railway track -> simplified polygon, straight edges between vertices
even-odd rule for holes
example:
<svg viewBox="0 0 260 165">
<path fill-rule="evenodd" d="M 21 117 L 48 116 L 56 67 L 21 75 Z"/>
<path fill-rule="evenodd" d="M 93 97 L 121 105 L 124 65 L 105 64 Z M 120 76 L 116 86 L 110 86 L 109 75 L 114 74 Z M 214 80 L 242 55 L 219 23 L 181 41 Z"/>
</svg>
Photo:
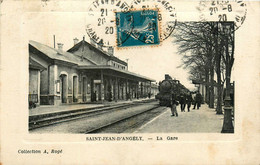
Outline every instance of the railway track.
<svg viewBox="0 0 260 165">
<path fill-rule="evenodd" d="M 58 112 L 46 114 L 30 116 L 29 119 L 29 130 L 31 130 L 56 124 L 60 123 L 74 120 L 92 116 L 104 114 L 104 113 L 109 112 L 116 111 L 124 109 L 131 107 L 138 106 L 138 105 L 146 103 L 156 101 L 154 100 L 145 100 L 143 101 L 135 101 L 131 103 L 126 103 L 114 105 L 110 105 L 102 107 L 89 108 L 74 110 L 70 111 Z"/>
<path fill-rule="evenodd" d="M 160 113 L 161 113 L 166 109 L 165 107 L 161 107 L 158 105 L 154 105 L 154 107 L 143 110 L 143 111 L 131 114 L 118 119 L 102 125 L 98 127 L 90 129 L 85 132 L 85 134 L 100 133 L 121 133 L 125 131 L 127 129 L 131 129 L 135 127 L 141 126 L 144 122 L 148 122 L 152 117 L 154 117 Z M 149 115 L 146 114 L 150 113 L 150 118 Z M 154 111 L 155 109 L 155 112 L 151 112 Z M 143 117 L 140 117 L 141 116 Z M 139 118 L 141 119 L 138 119 Z M 132 124 L 129 124 L 130 123 Z"/>
</svg>

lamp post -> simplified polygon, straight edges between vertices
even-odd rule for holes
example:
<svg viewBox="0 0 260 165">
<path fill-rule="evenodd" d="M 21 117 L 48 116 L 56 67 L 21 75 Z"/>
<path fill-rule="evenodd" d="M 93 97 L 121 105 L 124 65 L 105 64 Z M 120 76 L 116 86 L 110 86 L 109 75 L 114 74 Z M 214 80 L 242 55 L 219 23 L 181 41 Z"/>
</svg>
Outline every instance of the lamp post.
<svg viewBox="0 0 260 165">
<path fill-rule="evenodd" d="M 234 47 L 234 24 L 233 22 L 225 22 L 227 23 L 222 23 L 223 28 L 226 48 L 225 55 L 226 53 L 226 92 L 224 102 L 224 118 L 223 125 L 221 133 L 234 133 L 234 128 L 233 126 L 231 113 L 232 109 L 231 103 L 230 92 L 230 79 L 232 64 L 234 62 L 230 62 L 233 60 L 233 55 L 232 53 L 230 58 L 229 55 L 229 50 L 228 52 L 229 46 L 229 34 L 230 36 L 231 37 L 233 37 L 233 39 L 231 38 L 231 44 L 233 44 L 232 46 Z M 233 34 L 231 34 L 232 32 Z"/>
</svg>

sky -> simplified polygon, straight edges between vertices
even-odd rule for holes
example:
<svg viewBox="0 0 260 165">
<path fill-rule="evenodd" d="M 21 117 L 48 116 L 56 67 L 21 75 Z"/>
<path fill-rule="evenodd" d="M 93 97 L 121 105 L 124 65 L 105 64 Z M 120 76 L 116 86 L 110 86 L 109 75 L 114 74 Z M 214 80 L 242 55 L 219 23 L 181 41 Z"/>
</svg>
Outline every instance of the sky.
<svg viewBox="0 0 260 165">
<path fill-rule="evenodd" d="M 193 90 L 195 87 L 188 78 L 188 71 L 181 68 L 177 68 L 181 63 L 181 55 L 177 54 L 177 46 L 173 44 L 174 37 L 170 37 L 164 41 L 157 47 L 144 46 L 142 47 L 130 47 L 126 49 L 114 49 L 114 55 L 122 60 L 126 61 L 128 58 L 128 67 L 129 71 L 137 73 L 155 80 L 158 82 L 163 80 L 165 74 L 168 74 L 174 78 L 178 80 L 189 89 Z M 89 38 L 86 32 L 85 27 L 88 22 L 85 12 L 32 12 L 27 14 L 23 17 L 24 21 L 23 27 L 25 32 L 25 36 L 30 40 L 33 40 L 49 46 L 53 47 L 53 35 L 55 35 L 56 43 L 64 43 L 63 49 L 67 50 L 73 46 L 73 39 L 77 38 L 81 41 L 84 35 L 87 42 Z"/>
<path fill-rule="evenodd" d="M 12 23 L 4 25 L 5 33 L 2 40 L 6 39 L 8 41 L 16 42 L 15 46 L 26 51 L 26 53 L 23 52 L 21 61 L 27 59 L 28 41 L 33 40 L 49 46 L 53 46 L 53 35 L 56 35 L 56 43 L 60 42 L 64 44 L 64 50 L 67 50 L 73 46 L 73 38 L 77 37 L 80 41 L 84 36 L 88 39 L 85 29 L 86 23 L 92 22 L 86 19 L 87 14 L 86 9 L 90 3 L 84 1 L 50 1 L 47 6 L 41 8 L 38 1 L 31 1 L 35 3 L 26 3 L 22 1 L 19 1 L 20 15 L 17 19 L 17 14 L 13 14 L 13 11 L 11 7 L 5 9 L 14 21 L 9 21 Z M 177 46 L 173 44 L 173 38 L 170 37 L 157 47 L 143 47 L 115 50 L 115 56 L 116 56 L 123 60 L 129 59 L 129 71 L 135 72 L 155 80 L 158 82 L 163 80 L 166 73 L 177 79 L 189 89 L 194 89 L 194 86 L 188 78 L 188 71 L 181 68 L 177 68 L 181 63 L 181 56 L 177 54 Z M 255 45 L 252 39 L 247 37 L 250 28 L 252 33 L 257 33 L 253 30 L 255 17 L 252 13 L 249 13 L 245 22 L 236 32 L 235 51 L 235 62 L 232 71 L 231 79 L 235 81 L 237 85 L 244 85 L 246 80 L 250 77 L 251 73 L 255 73 L 254 69 L 247 68 L 258 61 L 251 61 L 247 59 L 259 53 L 257 51 L 253 53 L 248 53 L 248 50 L 253 50 Z M 178 17 L 178 21 L 197 21 L 199 17 L 196 14 L 196 2 L 193 6 L 189 1 L 185 6 L 185 1 L 181 1 L 181 5 L 177 1 L 176 6 Z M 17 53 L 14 52 L 14 56 L 7 56 L 16 60 L 17 60 Z M 15 65 L 13 60 L 8 59 L 8 63 L 13 66 Z M 4 13 L 1 18 L 7 22 L 10 18 L 6 18 Z M 6 43 L 1 43 L 1 47 L 10 47 Z M 21 62 L 22 65 L 29 66 L 23 62 Z M 258 35 L 252 35 L 252 38 L 256 37 Z M 62 4 L 57 3 L 62 2 Z"/>
</svg>

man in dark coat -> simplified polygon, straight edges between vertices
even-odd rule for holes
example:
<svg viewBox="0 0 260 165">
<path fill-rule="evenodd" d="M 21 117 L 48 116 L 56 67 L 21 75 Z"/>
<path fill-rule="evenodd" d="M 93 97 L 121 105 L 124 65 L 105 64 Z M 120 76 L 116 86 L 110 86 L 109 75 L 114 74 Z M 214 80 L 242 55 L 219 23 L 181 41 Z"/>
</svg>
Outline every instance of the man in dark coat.
<svg viewBox="0 0 260 165">
<path fill-rule="evenodd" d="M 186 98 L 184 94 L 181 94 L 180 99 L 181 108 L 181 112 L 185 112 Z"/>
<path fill-rule="evenodd" d="M 198 110 L 201 105 L 202 100 L 202 96 L 198 91 L 195 97 L 195 103 L 193 108 L 194 110 L 197 104 L 197 108 Z"/>
<path fill-rule="evenodd" d="M 198 107 L 200 107 L 196 109 L 199 109 L 201 107 L 202 99 L 203 99 L 201 94 L 199 92 L 198 94 Z"/>
<path fill-rule="evenodd" d="M 97 101 L 97 92 L 95 91 L 93 96 L 93 100 L 96 101 Z"/>
<path fill-rule="evenodd" d="M 192 97 L 191 93 L 189 93 L 186 98 L 186 100 L 188 112 L 190 112 L 190 108 L 193 100 Z"/>
</svg>

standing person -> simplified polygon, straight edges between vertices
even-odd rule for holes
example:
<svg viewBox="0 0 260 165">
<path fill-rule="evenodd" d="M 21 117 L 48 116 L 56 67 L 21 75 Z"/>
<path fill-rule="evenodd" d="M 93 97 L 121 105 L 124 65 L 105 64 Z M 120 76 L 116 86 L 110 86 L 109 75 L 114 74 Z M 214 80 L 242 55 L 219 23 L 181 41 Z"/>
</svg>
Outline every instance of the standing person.
<svg viewBox="0 0 260 165">
<path fill-rule="evenodd" d="M 189 91 L 189 93 L 186 98 L 186 100 L 188 112 L 190 112 L 190 108 L 193 100 L 192 97 L 191 93 Z"/>
<path fill-rule="evenodd" d="M 172 115 L 170 116 L 174 116 L 178 117 L 177 108 L 178 102 L 175 95 L 173 93 L 171 96 L 171 109 Z"/>
<path fill-rule="evenodd" d="M 197 91 L 195 96 L 194 99 L 194 105 L 193 109 L 195 110 L 196 104 L 197 106 L 197 110 L 198 108 L 198 91 Z"/>
<path fill-rule="evenodd" d="M 184 94 L 181 94 L 180 99 L 181 108 L 181 112 L 185 112 L 186 99 Z"/>
<path fill-rule="evenodd" d="M 95 91 L 93 96 L 93 100 L 96 101 L 97 101 L 97 92 Z"/>
<path fill-rule="evenodd" d="M 195 103 L 193 108 L 194 110 L 197 104 L 197 108 L 198 110 L 201 105 L 202 99 L 202 95 L 198 92 L 197 91 L 195 98 Z"/>
<path fill-rule="evenodd" d="M 109 100 L 111 103 L 112 99 L 112 91 L 109 91 Z"/>
<path fill-rule="evenodd" d="M 197 109 L 199 109 L 201 105 L 202 101 L 202 94 L 201 96 L 200 92 L 198 92 L 198 97 L 197 98 L 198 102 Z"/>
<path fill-rule="evenodd" d="M 149 100 L 151 97 L 151 93 L 149 91 L 148 96 Z"/>
</svg>

